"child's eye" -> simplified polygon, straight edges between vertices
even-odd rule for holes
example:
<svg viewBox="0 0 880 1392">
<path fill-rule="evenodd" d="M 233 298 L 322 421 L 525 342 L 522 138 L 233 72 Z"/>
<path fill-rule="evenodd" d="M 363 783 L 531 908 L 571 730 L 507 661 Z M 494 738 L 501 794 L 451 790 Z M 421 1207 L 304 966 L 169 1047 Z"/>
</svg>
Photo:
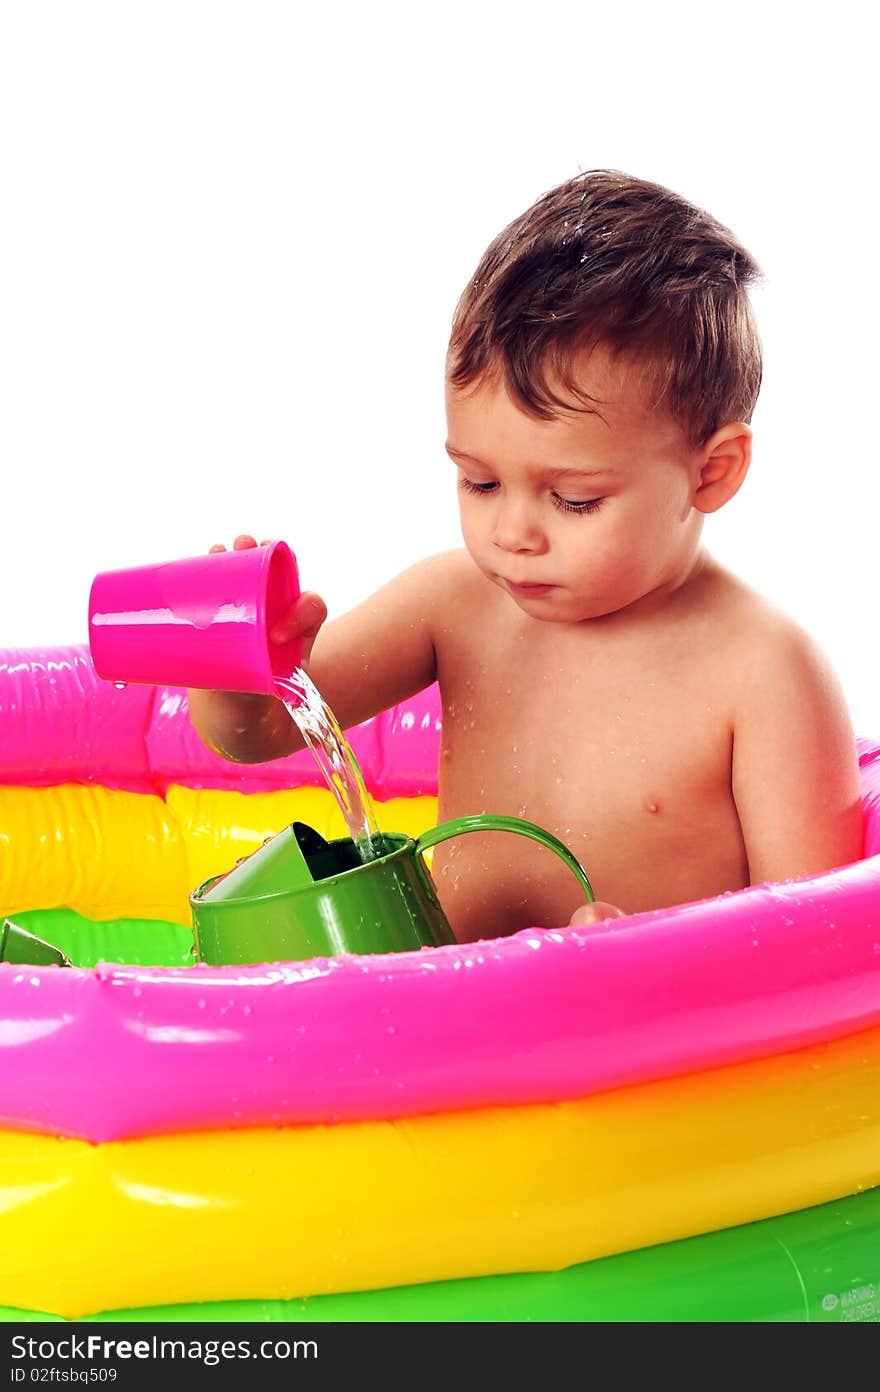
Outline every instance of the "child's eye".
<svg viewBox="0 0 880 1392">
<path fill-rule="evenodd" d="M 493 482 L 481 483 L 477 483 L 469 479 L 465 476 L 461 475 L 459 481 L 461 487 L 465 491 L 477 494 L 486 494 L 491 492 L 497 488 L 497 483 Z"/>
<path fill-rule="evenodd" d="M 581 501 L 576 501 L 563 498 L 555 492 L 552 496 L 554 506 L 561 510 L 578 514 L 589 513 L 597 511 L 604 501 L 603 497 Z"/>
<path fill-rule="evenodd" d="M 603 502 L 603 498 L 590 499 L 582 501 L 566 499 L 555 493 L 551 493 L 551 498 L 553 505 L 560 510 L 580 515 L 597 511 Z M 493 493 L 500 486 L 496 481 L 477 483 L 463 475 L 459 476 L 459 485 L 464 491 L 479 495 L 485 495 Z"/>
</svg>

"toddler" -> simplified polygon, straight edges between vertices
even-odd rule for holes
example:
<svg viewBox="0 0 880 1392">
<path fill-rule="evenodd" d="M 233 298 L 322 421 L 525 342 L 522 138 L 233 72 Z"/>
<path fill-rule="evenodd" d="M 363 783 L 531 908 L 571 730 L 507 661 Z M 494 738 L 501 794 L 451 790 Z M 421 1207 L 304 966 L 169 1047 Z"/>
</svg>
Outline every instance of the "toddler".
<svg viewBox="0 0 880 1392">
<path fill-rule="evenodd" d="M 800 627 L 711 557 L 702 543 L 703 520 L 735 497 L 750 467 L 752 414 L 761 381 L 761 353 L 746 287 L 759 273 L 750 255 L 720 223 L 665 188 L 615 172 L 591 170 L 550 191 L 501 233 L 486 251 L 455 312 L 447 360 L 447 451 L 457 476 L 464 547 L 416 563 L 352 611 L 328 623 L 320 597 L 304 593 L 274 631 L 277 642 L 301 634 L 310 677 L 346 728 L 438 681 L 444 709 L 439 774 L 439 818 L 486 812 L 524 817 L 553 831 L 585 865 L 599 902 L 583 906 L 576 881 L 556 857 L 525 839 L 495 832 L 471 834 L 436 848 L 432 871 L 446 912 L 459 941 L 601 919 L 708 897 L 756 883 L 813 875 L 859 858 L 862 832 L 855 746 L 845 701 L 827 661 Z M 221 754 L 246 763 L 288 755 L 303 743 L 283 704 L 271 697 L 192 691 L 189 708 L 200 737 Z"/>
</svg>

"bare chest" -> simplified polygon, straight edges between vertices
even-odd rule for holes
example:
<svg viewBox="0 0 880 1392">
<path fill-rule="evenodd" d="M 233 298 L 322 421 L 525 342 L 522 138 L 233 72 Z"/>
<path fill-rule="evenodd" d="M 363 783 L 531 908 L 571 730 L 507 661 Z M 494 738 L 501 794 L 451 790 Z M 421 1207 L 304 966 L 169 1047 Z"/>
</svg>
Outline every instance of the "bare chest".
<svg viewBox="0 0 880 1392">
<path fill-rule="evenodd" d="M 584 640 L 581 631 L 543 626 L 539 637 L 516 624 L 491 626 L 450 643 L 439 664 L 444 704 L 444 727 L 440 766 L 440 816 L 445 818 L 483 811 L 522 817 L 551 830 L 577 855 L 590 877 L 596 895 L 630 911 L 701 897 L 747 883 L 748 870 L 730 783 L 732 735 L 717 670 L 682 630 L 659 643 Z M 491 936 L 489 921 L 502 933 L 537 924 L 562 924 L 582 899 L 575 879 L 552 854 L 517 836 L 479 832 L 437 849 L 434 866 L 442 901 L 460 938 Z"/>
</svg>

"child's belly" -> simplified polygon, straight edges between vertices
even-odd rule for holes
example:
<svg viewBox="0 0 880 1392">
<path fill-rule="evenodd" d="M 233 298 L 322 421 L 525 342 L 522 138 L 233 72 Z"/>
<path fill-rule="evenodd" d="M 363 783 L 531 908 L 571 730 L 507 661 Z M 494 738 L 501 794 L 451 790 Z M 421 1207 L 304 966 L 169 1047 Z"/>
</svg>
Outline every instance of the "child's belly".
<svg viewBox="0 0 880 1392">
<path fill-rule="evenodd" d="M 446 716 L 440 766 L 440 820 L 480 812 L 520 816 L 553 832 L 580 859 L 596 895 L 629 913 L 707 897 L 748 884 L 748 864 L 730 784 L 731 742 L 709 707 L 703 719 L 691 716 L 684 732 L 674 703 L 662 703 L 667 717 L 651 720 L 648 706 L 636 711 L 629 696 L 604 714 L 594 702 L 589 720 L 575 710 L 528 711 L 495 701 L 491 715 L 476 720 L 472 712 L 486 709 L 484 701 Z M 460 942 L 502 935 L 528 926 L 563 926 L 585 897 L 570 870 L 551 851 L 519 835 L 491 832 L 467 834 L 435 848 L 433 874 L 442 904 Z"/>
</svg>

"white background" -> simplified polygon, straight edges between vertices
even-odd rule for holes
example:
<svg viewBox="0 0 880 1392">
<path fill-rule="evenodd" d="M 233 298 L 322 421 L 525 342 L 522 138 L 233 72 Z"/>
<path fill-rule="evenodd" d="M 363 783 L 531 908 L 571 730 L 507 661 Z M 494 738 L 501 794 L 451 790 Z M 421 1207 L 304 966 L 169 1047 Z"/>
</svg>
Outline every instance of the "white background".
<svg viewBox="0 0 880 1392">
<path fill-rule="evenodd" d="M 874 51 L 863 5 L 701 4 L 480 3 L 409 4 L 189 3 L 6 2 L 0 17 L 0 432 L 3 466 L 0 646 L 84 642 L 89 581 L 97 570 L 194 554 L 243 530 L 287 539 L 298 554 L 303 578 L 338 613 L 419 556 L 459 543 L 452 468 L 443 454 L 442 366 L 453 305 L 488 241 L 542 192 L 580 169 L 609 165 L 669 185 L 727 222 L 762 264 L 767 279 L 756 299 L 767 359 L 752 472 L 741 495 L 706 528 L 710 549 L 810 628 L 837 664 L 859 732 L 880 735 L 876 650 L 878 466 L 876 438 L 877 176 Z"/>
</svg>

